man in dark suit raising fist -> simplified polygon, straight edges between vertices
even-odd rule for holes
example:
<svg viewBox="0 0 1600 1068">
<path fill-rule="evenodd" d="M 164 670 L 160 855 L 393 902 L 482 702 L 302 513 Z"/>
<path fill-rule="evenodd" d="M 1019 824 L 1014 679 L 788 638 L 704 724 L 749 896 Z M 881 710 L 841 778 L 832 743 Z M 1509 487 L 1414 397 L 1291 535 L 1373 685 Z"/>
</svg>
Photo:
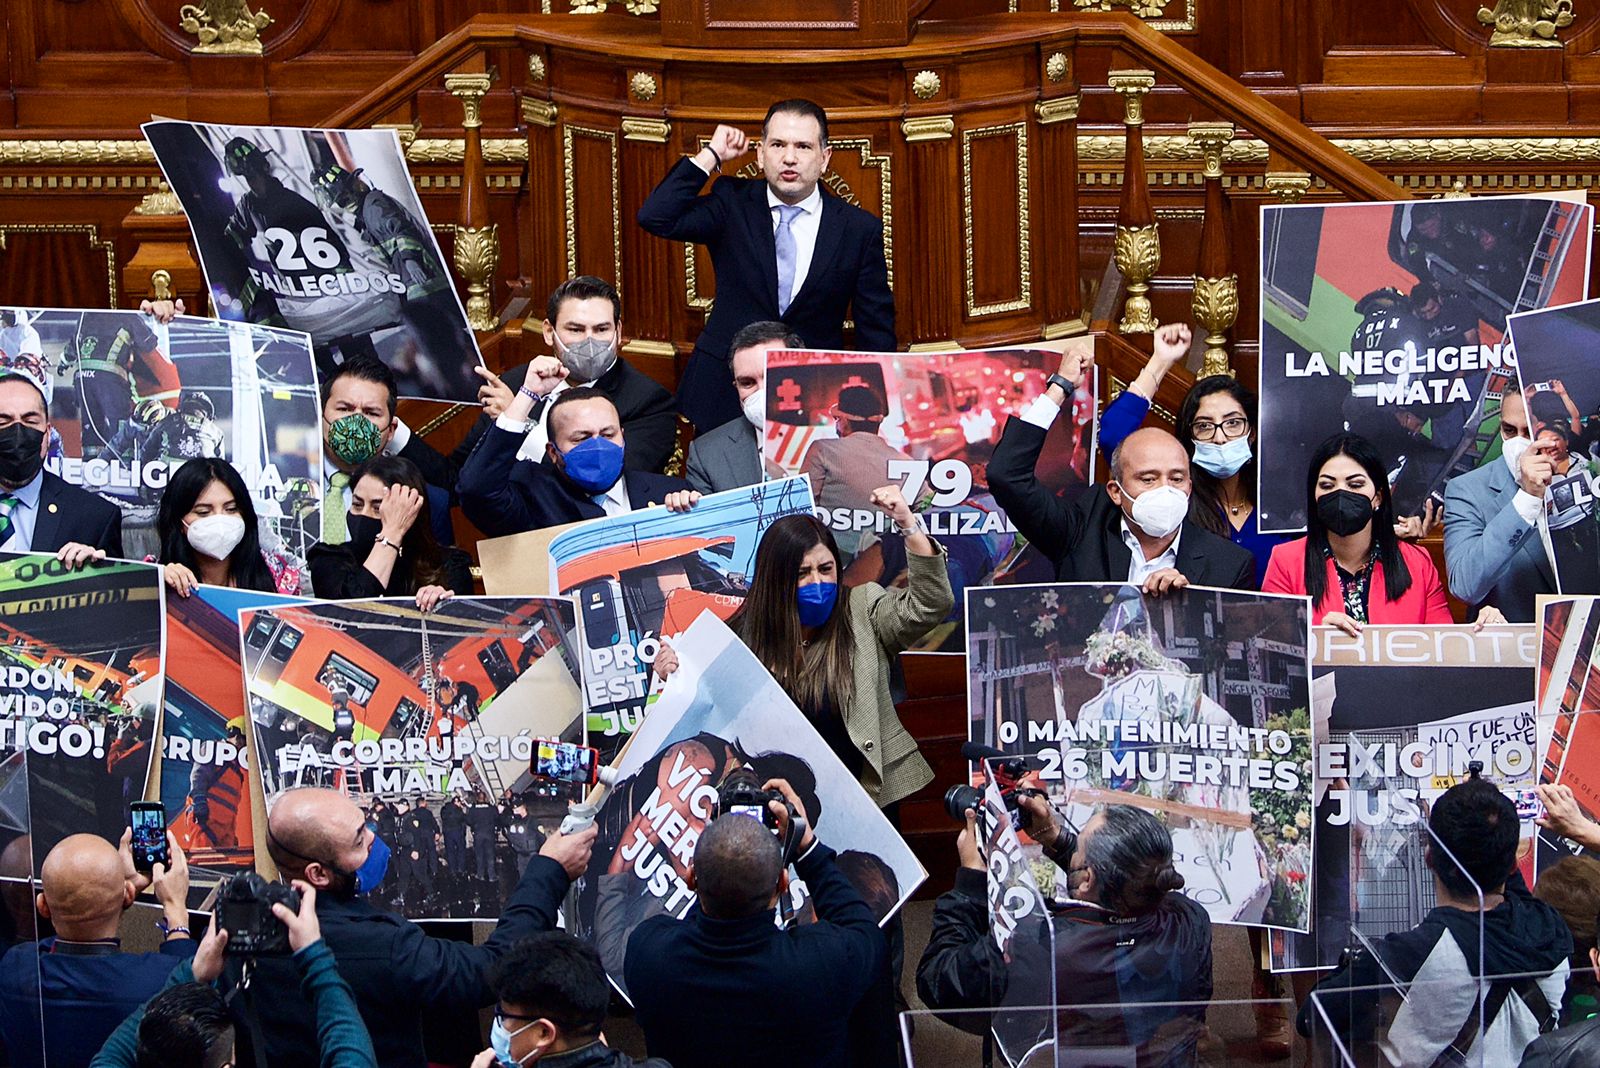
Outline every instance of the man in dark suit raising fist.
<svg viewBox="0 0 1600 1068">
<path fill-rule="evenodd" d="M 831 158 L 826 113 L 810 100 L 784 100 L 770 106 L 757 155 L 764 179 L 719 178 L 705 195 L 699 195 L 704 181 L 747 152 L 750 138 L 738 128 L 719 124 L 707 146 L 677 163 L 640 208 L 637 221 L 648 232 L 667 239 L 703 244 L 710 250 L 716 273 L 716 300 L 679 386 L 678 407 L 703 433 L 741 415 L 727 364 L 732 336 L 742 326 L 761 320 L 782 321 L 816 348 L 842 349 L 844 319 L 855 319 L 854 349 L 866 351 L 895 351 L 894 300 L 888 285 L 882 223 L 877 217 L 826 192 L 819 184 Z"/>
<path fill-rule="evenodd" d="M 49 424 L 44 392 L 34 380 L 18 372 L 0 376 L 0 550 L 12 552 L 50 552 L 75 568 L 95 558 L 122 557 L 121 510 L 99 496 L 74 486 L 42 468 L 48 446 Z"/>
</svg>

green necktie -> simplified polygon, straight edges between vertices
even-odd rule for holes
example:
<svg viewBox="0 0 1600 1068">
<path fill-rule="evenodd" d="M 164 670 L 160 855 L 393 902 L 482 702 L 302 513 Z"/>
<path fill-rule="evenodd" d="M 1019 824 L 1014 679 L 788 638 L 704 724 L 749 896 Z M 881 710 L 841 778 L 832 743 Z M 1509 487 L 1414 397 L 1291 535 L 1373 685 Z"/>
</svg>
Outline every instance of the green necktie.
<svg viewBox="0 0 1600 1068">
<path fill-rule="evenodd" d="M 330 476 L 323 504 L 323 541 L 329 544 L 342 544 L 348 540 L 346 517 L 347 509 L 345 490 L 349 486 L 350 476 L 347 472 L 337 471 Z"/>
<path fill-rule="evenodd" d="M 15 525 L 11 518 L 11 513 L 19 502 L 15 495 L 7 493 L 0 496 L 0 545 L 4 545 L 12 536 L 15 531 Z"/>
</svg>

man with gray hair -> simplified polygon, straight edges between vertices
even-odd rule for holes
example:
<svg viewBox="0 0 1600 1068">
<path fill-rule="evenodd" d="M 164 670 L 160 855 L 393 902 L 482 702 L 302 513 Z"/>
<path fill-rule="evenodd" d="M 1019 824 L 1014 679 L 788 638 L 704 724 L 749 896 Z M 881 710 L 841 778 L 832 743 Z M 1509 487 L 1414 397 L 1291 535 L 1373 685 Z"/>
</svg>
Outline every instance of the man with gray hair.
<svg viewBox="0 0 1600 1068">
<path fill-rule="evenodd" d="M 1131 805 L 1106 805 L 1076 834 L 1041 796 L 1019 799 L 1031 819 L 1030 836 L 1043 844 L 1046 857 L 1066 871 L 1070 898 L 1053 904 L 1055 986 L 1062 1007 L 1057 1021 L 1062 1045 L 1136 1046 L 1140 1065 L 1194 1065 L 1212 987 L 1211 924 L 1205 908 L 1180 893 L 1184 880 L 1173 867 L 1171 834 L 1152 813 Z M 917 970 L 918 992 L 928 1006 L 942 1011 L 1001 1005 L 1012 971 L 1025 956 L 1018 952 L 1004 958 L 989 935 L 987 877 L 972 809 L 957 844 L 961 863 L 954 889 L 937 900 L 930 938 Z M 988 1028 L 984 1014 L 967 1014 L 956 1026 Z M 1124 1006 L 1120 1011 L 1092 1012 L 1086 1006 Z"/>
<path fill-rule="evenodd" d="M 1035 472 L 1048 433 L 1068 400 L 1090 370 L 1092 351 L 1075 347 L 1064 354 L 1059 371 L 1048 378 L 1046 391 L 1019 416 L 1010 417 L 987 469 L 991 493 L 1020 533 L 1054 564 L 1059 581 L 1126 582 L 1158 595 L 1192 584 L 1247 590 L 1259 588 L 1252 553 L 1189 519 L 1191 481 L 1189 456 L 1182 443 L 1168 431 L 1151 426 L 1134 431 L 1118 445 L 1110 460 L 1111 483 L 1092 487 L 1069 504 L 1040 482 Z M 1155 342 L 1158 352 L 1183 344 L 1183 332 L 1174 327 L 1158 331 Z"/>
<path fill-rule="evenodd" d="M 685 475 L 691 487 L 702 493 L 712 493 L 756 484 L 768 477 L 781 476 L 781 469 L 767 467 L 762 455 L 762 438 L 765 428 L 765 381 L 767 352 L 804 348 L 804 341 L 781 321 L 759 321 L 744 326 L 733 335 L 730 360 L 734 384 L 742 414 L 695 438 L 689 445 Z"/>
</svg>

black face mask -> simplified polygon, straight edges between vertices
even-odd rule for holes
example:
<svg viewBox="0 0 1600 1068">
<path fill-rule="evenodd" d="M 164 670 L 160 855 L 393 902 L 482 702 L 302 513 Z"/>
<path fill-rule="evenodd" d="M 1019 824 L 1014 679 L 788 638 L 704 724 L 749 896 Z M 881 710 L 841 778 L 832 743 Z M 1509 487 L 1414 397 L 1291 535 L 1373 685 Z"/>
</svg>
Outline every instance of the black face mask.
<svg viewBox="0 0 1600 1068">
<path fill-rule="evenodd" d="M 365 561 L 375 545 L 382 528 L 382 520 L 366 515 L 349 514 L 346 519 L 348 545 L 358 564 Z"/>
<path fill-rule="evenodd" d="M 1319 497 L 1316 502 L 1318 519 L 1328 532 L 1341 536 L 1354 535 L 1363 529 L 1373 517 L 1373 502 L 1369 497 L 1347 490 L 1337 490 Z"/>
<path fill-rule="evenodd" d="M 44 432 L 21 423 L 14 423 L 0 430 L 0 481 L 12 486 L 20 487 L 31 481 L 39 472 L 43 464 L 41 449 L 44 438 Z"/>
</svg>

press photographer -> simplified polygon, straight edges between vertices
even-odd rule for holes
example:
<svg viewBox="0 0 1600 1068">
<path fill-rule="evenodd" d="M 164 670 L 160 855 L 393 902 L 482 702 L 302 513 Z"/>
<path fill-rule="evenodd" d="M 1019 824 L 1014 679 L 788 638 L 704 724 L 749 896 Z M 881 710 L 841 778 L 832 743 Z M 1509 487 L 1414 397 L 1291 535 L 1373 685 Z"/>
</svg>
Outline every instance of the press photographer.
<svg viewBox="0 0 1600 1068">
<path fill-rule="evenodd" d="M 1032 792 L 1016 791 L 1018 811 L 1030 836 L 1044 845 L 1045 855 L 1067 874 L 1070 899 L 1053 905 L 1054 986 L 1061 1004 L 1108 1007 L 1104 1012 L 1061 1010 L 1057 1022 L 1062 1045 L 1137 1045 L 1140 1065 L 1193 1065 L 1204 1026 L 1205 1005 L 1212 993 L 1211 925 L 1205 909 L 1180 893 L 1184 879 L 1173 869 L 1171 835 L 1153 814 L 1130 805 L 1106 805 L 1075 835 L 1044 798 Z M 989 936 L 987 877 L 973 807 L 964 809 L 966 825 L 957 842 L 960 864 L 954 889 L 937 900 L 929 942 L 917 969 L 918 992 L 927 1005 L 941 1011 L 999 1006 L 1006 993 L 1010 966 Z M 971 1030 L 989 1026 L 982 1013 L 952 1022 Z M 1200 1002 L 1192 1007 L 1172 1006 L 1177 1002 Z"/>
</svg>

